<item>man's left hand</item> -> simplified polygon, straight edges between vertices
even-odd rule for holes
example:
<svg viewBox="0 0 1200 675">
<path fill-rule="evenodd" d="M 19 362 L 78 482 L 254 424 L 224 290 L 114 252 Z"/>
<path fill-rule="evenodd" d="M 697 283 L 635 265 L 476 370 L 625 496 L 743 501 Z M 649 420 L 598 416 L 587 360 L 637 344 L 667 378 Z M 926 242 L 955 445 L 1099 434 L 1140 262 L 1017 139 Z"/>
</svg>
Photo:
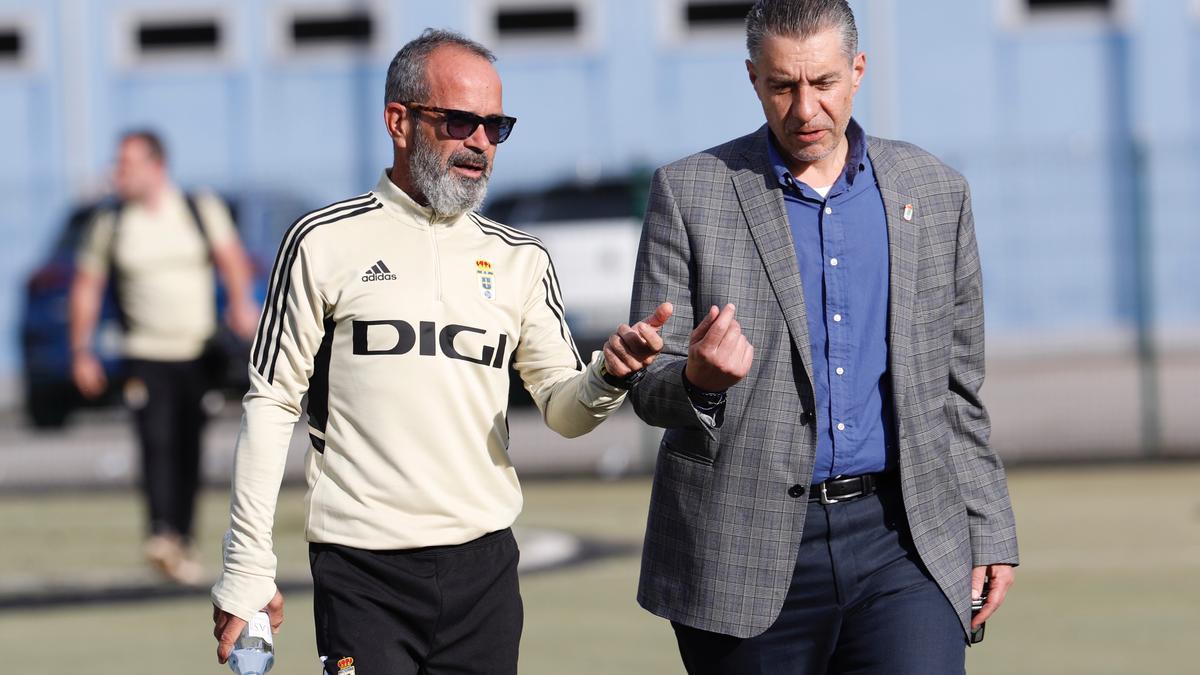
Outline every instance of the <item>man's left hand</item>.
<svg viewBox="0 0 1200 675">
<path fill-rule="evenodd" d="M 999 607 L 1004 600 L 1007 592 L 1015 580 L 1015 571 L 1013 566 L 1004 564 L 994 564 L 972 568 L 971 591 L 973 601 L 981 596 L 985 577 L 990 580 L 987 600 L 983 607 L 973 618 L 971 625 L 973 629 L 984 623 Z"/>
<path fill-rule="evenodd" d="M 603 351 L 606 362 L 606 368 L 609 373 L 620 378 L 649 366 L 662 350 L 664 344 L 660 334 L 660 330 L 673 313 L 673 305 L 667 301 L 658 306 L 653 314 L 631 326 L 622 324 L 604 345 Z"/>
<path fill-rule="evenodd" d="M 225 321 L 234 334 L 243 339 L 253 339 L 259 317 L 259 309 L 253 301 L 247 300 L 236 302 L 231 302 L 226 309 Z"/>
</svg>

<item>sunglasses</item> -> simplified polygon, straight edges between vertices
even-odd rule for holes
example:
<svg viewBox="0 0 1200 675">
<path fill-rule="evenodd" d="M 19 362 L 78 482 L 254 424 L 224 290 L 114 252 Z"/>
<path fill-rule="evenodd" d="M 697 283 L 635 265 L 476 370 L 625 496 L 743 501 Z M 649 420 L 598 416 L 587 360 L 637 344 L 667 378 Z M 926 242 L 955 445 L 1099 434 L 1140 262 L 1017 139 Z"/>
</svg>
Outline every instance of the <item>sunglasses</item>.
<svg viewBox="0 0 1200 675">
<path fill-rule="evenodd" d="M 500 115 L 482 116 L 466 111 L 436 107 L 417 103 L 408 102 L 402 104 L 411 109 L 442 114 L 445 119 L 445 130 L 448 136 L 456 140 L 466 139 L 473 135 L 478 127 L 482 124 L 489 141 L 494 144 L 503 143 L 509 136 L 517 120 L 513 117 Z"/>
</svg>

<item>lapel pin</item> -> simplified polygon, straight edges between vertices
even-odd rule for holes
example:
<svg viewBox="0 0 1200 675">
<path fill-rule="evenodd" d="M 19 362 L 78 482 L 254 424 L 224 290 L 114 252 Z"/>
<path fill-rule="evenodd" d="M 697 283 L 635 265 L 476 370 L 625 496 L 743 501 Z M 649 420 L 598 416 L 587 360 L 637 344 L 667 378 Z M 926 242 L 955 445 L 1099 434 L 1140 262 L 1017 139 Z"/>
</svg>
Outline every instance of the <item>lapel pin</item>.
<svg viewBox="0 0 1200 675">
<path fill-rule="evenodd" d="M 903 219 L 906 221 L 911 221 L 913 217 L 913 206 L 910 202 L 904 206 L 903 215 Z"/>
</svg>

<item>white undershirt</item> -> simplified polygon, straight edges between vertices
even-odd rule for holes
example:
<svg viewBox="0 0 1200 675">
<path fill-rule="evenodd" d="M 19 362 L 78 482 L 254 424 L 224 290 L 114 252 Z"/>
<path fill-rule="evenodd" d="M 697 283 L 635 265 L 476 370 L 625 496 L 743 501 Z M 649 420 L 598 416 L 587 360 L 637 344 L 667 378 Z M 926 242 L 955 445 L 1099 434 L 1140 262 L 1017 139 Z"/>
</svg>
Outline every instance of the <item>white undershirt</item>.
<svg viewBox="0 0 1200 675">
<path fill-rule="evenodd" d="M 828 185 L 823 187 L 813 187 L 812 189 L 816 192 L 823 198 L 825 198 L 832 187 L 832 185 Z"/>
</svg>

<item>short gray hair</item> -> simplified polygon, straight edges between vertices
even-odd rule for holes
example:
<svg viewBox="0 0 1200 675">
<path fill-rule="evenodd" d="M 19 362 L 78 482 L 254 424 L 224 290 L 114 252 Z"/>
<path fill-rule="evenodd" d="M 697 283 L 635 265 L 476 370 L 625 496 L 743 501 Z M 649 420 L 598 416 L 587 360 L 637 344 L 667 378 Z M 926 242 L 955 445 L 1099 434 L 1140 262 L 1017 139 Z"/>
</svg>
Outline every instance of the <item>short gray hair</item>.
<svg viewBox="0 0 1200 675">
<path fill-rule="evenodd" d="M 491 62 L 495 62 L 496 58 L 492 52 L 481 44 L 453 31 L 442 29 L 426 28 L 420 36 L 407 43 L 396 54 L 388 67 L 385 91 L 385 103 L 424 101 L 430 96 L 430 87 L 426 71 L 429 56 L 438 48 L 444 46 L 456 46 L 469 51 Z"/>
<path fill-rule="evenodd" d="M 833 27 L 841 32 L 842 48 L 848 59 L 853 60 L 858 50 L 858 35 L 853 13 L 846 0 L 757 0 L 746 17 L 746 45 L 752 61 L 756 61 L 760 55 L 764 39 L 768 36 L 777 36 L 806 38 Z"/>
</svg>

